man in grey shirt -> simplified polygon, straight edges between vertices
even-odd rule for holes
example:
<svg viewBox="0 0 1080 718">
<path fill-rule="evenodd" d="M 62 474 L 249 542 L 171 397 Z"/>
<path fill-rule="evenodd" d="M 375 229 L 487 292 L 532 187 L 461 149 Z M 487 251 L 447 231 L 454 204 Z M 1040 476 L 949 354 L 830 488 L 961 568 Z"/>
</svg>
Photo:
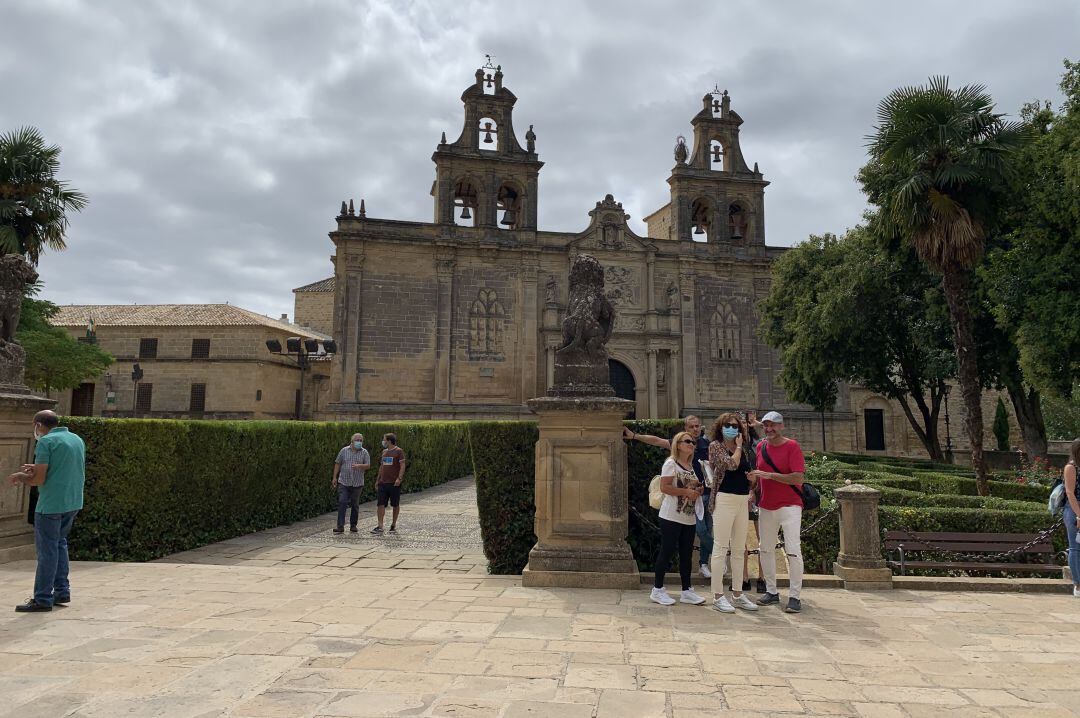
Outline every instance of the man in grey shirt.
<svg viewBox="0 0 1080 718">
<path fill-rule="evenodd" d="M 351 443 L 340 450 L 335 460 L 331 486 L 337 490 L 338 502 L 337 525 L 333 533 L 343 533 L 346 509 L 351 506 L 350 531 L 356 534 L 359 509 L 359 500 L 364 481 L 364 473 L 370 466 L 370 454 L 363 446 L 363 435 L 358 433 L 352 436 Z"/>
</svg>

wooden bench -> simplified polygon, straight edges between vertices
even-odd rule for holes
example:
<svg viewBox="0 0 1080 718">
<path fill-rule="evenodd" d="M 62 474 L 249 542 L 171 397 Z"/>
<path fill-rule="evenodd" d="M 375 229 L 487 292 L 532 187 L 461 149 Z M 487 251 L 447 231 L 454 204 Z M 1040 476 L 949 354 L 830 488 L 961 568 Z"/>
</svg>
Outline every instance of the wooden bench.
<svg viewBox="0 0 1080 718">
<path fill-rule="evenodd" d="M 994 572 L 1031 573 L 1061 573 L 1061 566 L 1053 562 L 1055 552 L 1050 539 L 1044 539 L 1020 552 L 1013 554 L 1011 558 L 1037 557 L 1038 561 L 1030 563 L 978 561 L 966 558 L 958 561 L 938 560 L 910 560 L 909 555 L 913 553 L 941 553 L 945 550 L 965 554 L 999 554 L 1035 540 L 1039 534 L 928 532 L 915 532 L 891 530 L 885 534 L 885 545 L 887 556 L 896 551 L 898 560 L 888 560 L 889 567 L 899 567 L 901 575 L 905 575 L 906 570 L 923 568 L 976 570 Z"/>
</svg>

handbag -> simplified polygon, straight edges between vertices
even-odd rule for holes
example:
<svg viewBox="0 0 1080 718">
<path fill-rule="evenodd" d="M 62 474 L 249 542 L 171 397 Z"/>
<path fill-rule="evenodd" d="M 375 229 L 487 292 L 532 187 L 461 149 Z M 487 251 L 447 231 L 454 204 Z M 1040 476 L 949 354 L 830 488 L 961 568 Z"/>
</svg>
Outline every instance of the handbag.
<svg viewBox="0 0 1080 718">
<path fill-rule="evenodd" d="M 821 501 L 820 493 L 810 482 L 803 481 L 801 488 L 788 484 L 799 496 L 802 502 L 804 510 L 811 511 L 819 508 Z M 761 451 L 762 457 L 776 473 L 782 473 L 774 463 L 768 453 L 767 446 L 764 442 L 761 445 Z"/>
</svg>

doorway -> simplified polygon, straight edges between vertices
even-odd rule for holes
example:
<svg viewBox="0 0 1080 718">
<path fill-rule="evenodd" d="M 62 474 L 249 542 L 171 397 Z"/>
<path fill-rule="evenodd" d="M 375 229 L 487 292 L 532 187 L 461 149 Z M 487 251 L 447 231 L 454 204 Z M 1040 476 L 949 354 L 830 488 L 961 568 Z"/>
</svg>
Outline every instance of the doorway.
<svg viewBox="0 0 1080 718">
<path fill-rule="evenodd" d="M 614 390 L 617 397 L 636 402 L 636 384 L 633 375 L 626 365 L 613 359 L 609 359 L 609 381 Z M 632 411 L 629 416 L 630 419 L 636 418 L 636 412 Z"/>
<path fill-rule="evenodd" d="M 93 416 L 95 392 L 95 383 L 83 383 L 72 391 L 71 404 L 70 412 L 72 416 Z"/>
</svg>

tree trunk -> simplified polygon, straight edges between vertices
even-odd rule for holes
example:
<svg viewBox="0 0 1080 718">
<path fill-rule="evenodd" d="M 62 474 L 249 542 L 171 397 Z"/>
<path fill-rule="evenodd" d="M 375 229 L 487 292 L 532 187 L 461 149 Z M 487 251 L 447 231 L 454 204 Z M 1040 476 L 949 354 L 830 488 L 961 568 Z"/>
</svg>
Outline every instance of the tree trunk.
<svg viewBox="0 0 1080 718">
<path fill-rule="evenodd" d="M 966 411 L 965 426 L 970 443 L 972 464 L 975 474 L 979 494 L 983 496 L 990 495 L 983 452 L 983 421 L 981 403 L 981 389 L 973 327 L 973 321 L 968 300 L 970 280 L 969 273 L 955 263 L 944 269 L 942 287 L 949 310 L 958 370 L 958 381 Z"/>
<path fill-rule="evenodd" d="M 933 410 L 926 406 L 925 402 L 918 402 L 918 406 L 922 419 L 922 423 L 918 420 L 908 404 L 906 397 L 902 395 L 895 397 L 900 405 L 914 432 L 926 450 L 930 459 L 936 462 L 945 463 L 946 459 L 940 443 L 940 439 L 937 426 L 938 407 L 941 400 L 940 394 L 932 393 Z"/>
<path fill-rule="evenodd" d="M 1015 416 L 1020 429 L 1024 451 L 1028 459 L 1032 460 L 1039 455 L 1045 457 L 1048 453 L 1048 446 L 1045 426 L 1041 406 L 1041 400 L 1039 392 L 1033 388 L 1025 390 L 1024 386 L 1017 382 L 1008 381 L 1006 385 L 1014 410 Z"/>
</svg>

